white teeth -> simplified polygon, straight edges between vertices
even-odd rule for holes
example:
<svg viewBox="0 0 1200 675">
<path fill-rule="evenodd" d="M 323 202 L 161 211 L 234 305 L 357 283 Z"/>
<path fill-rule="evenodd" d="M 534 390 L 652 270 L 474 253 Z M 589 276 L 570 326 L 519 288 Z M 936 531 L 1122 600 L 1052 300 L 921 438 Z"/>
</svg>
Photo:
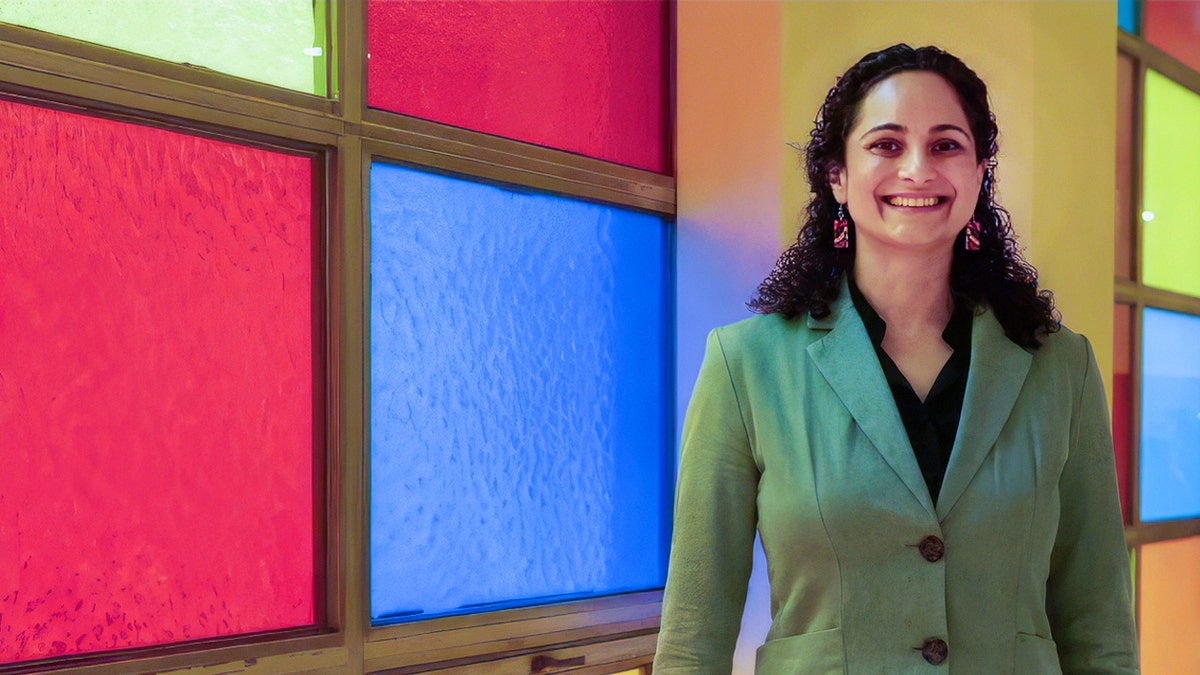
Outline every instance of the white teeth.
<svg viewBox="0 0 1200 675">
<path fill-rule="evenodd" d="M 933 197 L 918 198 L 898 197 L 891 197 L 887 198 L 887 202 L 895 206 L 906 207 L 928 207 L 937 205 L 939 202 L 939 198 L 935 196 Z"/>
</svg>

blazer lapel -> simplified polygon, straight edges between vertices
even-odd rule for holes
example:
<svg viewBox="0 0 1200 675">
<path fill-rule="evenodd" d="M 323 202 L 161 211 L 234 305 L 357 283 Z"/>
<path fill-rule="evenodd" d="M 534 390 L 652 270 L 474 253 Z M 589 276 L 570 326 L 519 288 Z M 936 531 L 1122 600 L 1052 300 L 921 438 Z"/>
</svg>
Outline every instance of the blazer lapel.
<svg viewBox="0 0 1200 675">
<path fill-rule="evenodd" d="M 958 430 L 937 504 L 937 514 L 940 522 L 944 519 L 962 495 L 996 441 L 1015 404 L 1032 362 L 1032 355 L 1006 337 L 1000 324 L 989 310 L 975 317 L 972 328 L 971 361 Z"/>
<path fill-rule="evenodd" d="M 847 285 L 844 279 L 838 298 L 831 306 L 831 314 L 823 319 L 807 319 L 811 328 L 830 332 L 807 347 L 809 356 L 862 431 L 929 514 L 935 513 L 930 496 L 890 390 L 867 332 L 850 299 Z"/>
</svg>

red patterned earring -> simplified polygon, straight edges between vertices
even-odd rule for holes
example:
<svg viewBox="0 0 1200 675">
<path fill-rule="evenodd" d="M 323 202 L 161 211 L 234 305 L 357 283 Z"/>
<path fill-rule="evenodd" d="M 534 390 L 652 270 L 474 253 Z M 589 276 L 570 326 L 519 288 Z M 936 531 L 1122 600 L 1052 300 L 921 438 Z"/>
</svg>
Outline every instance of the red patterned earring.
<svg viewBox="0 0 1200 675">
<path fill-rule="evenodd" d="M 964 248 L 968 251 L 978 251 L 981 247 L 981 227 L 978 221 L 973 217 L 967 224 L 965 228 Z"/>
<path fill-rule="evenodd" d="M 849 223 L 846 217 L 845 212 L 844 205 L 839 204 L 837 215 L 833 223 L 833 248 L 842 249 L 848 248 L 849 244 L 848 240 L 849 236 Z"/>
</svg>

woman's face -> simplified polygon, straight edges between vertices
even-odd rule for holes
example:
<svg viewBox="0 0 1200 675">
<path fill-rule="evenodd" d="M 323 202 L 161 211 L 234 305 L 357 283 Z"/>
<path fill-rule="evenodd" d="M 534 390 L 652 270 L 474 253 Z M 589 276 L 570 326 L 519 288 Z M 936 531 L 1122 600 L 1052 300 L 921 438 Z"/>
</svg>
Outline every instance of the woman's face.
<svg viewBox="0 0 1200 675">
<path fill-rule="evenodd" d="M 856 246 L 860 254 L 867 250 L 898 253 L 902 251 L 951 252 L 955 238 L 973 215 L 986 165 L 977 161 L 969 123 L 952 85 L 936 73 L 924 71 L 904 71 L 877 83 L 860 103 L 857 121 L 846 138 L 845 164 L 829 177 L 836 200 L 845 204 L 855 224 Z"/>
</svg>

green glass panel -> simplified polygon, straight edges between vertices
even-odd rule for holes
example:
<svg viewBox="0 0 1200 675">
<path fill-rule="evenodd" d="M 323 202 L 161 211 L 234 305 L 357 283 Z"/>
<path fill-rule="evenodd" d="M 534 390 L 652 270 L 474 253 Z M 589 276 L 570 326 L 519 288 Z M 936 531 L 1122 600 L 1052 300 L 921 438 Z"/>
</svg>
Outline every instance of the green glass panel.
<svg viewBox="0 0 1200 675">
<path fill-rule="evenodd" d="M 1145 79 L 1145 113 L 1142 220 L 1143 234 L 1143 282 L 1148 285 L 1200 297 L 1200 189 L 1200 165 L 1196 160 L 1200 153 L 1200 95 L 1149 69 Z"/>
<path fill-rule="evenodd" d="M 324 21 L 318 21 L 316 14 L 325 12 L 326 3 L 309 0 L 0 0 L 0 21 L 178 63 L 184 63 L 256 81 L 319 95 L 325 95 L 325 58 Z"/>
</svg>

